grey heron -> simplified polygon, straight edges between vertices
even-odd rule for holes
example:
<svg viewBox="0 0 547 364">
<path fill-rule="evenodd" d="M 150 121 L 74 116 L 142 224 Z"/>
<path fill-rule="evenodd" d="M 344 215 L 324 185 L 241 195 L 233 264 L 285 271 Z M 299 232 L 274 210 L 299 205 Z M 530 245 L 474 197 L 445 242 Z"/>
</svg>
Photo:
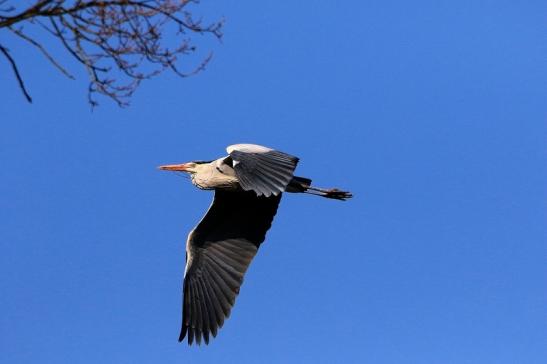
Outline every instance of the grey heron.
<svg viewBox="0 0 547 364">
<path fill-rule="evenodd" d="M 208 345 L 211 336 L 216 337 L 218 330 L 229 316 L 243 281 L 244 275 L 271 225 L 283 192 L 306 193 L 333 199 L 344 200 L 352 197 L 351 193 L 335 189 L 324 189 L 311 186 L 311 179 L 292 175 L 299 159 L 293 156 L 267 147 L 251 144 L 238 144 L 227 147 L 228 155 L 213 161 L 196 161 L 187 163 L 159 166 L 160 170 L 188 172 L 192 182 L 199 189 L 215 190 L 213 201 L 206 214 L 194 229 L 189 233 L 186 244 L 186 264 L 183 283 L 182 325 L 179 341 L 183 341 L 186 336 L 190 346 L 195 340 L 200 345 L 202 340 Z"/>
</svg>

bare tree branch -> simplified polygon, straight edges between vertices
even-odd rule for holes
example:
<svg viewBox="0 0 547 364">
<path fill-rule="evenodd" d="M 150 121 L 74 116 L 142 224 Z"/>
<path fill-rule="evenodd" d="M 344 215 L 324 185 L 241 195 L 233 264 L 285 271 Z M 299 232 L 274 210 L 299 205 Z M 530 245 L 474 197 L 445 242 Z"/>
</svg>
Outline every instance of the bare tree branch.
<svg viewBox="0 0 547 364">
<path fill-rule="evenodd" d="M 32 99 L 27 91 L 24 83 L 21 76 L 20 75 L 18 68 L 15 61 L 11 56 L 9 53 L 8 49 L 1 45 L 0 46 L 0 52 L 2 52 L 6 58 L 7 58 L 11 65 L 14 73 L 18 82 L 19 86 L 28 102 L 32 104 Z"/>
<path fill-rule="evenodd" d="M 186 72 L 179 71 L 179 57 L 194 54 L 196 47 L 189 36 L 193 34 L 211 35 L 218 40 L 222 37 L 222 20 L 204 26 L 200 20 L 195 20 L 187 7 L 191 4 L 198 4 L 197 0 L 37 0 L 35 4 L 17 13 L 14 6 L 6 6 L 7 0 L 0 0 L 0 31 L 5 28 L 40 50 L 44 57 L 66 76 L 71 77 L 70 73 L 54 58 L 36 38 L 29 36 L 29 32 L 24 31 L 23 26 L 37 26 L 58 40 L 63 46 L 86 70 L 89 78 L 88 99 L 91 105 L 98 105 L 94 95 L 98 93 L 110 98 L 121 106 L 127 105 L 131 96 L 143 80 L 153 77 L 167 69 L 182 77 L 192 75 L 204 69 L 212 57 L 211 52 L 197 66 Z M 50 20 L 45 23 L 40 20 L 44 18 Z"/>
</svg>

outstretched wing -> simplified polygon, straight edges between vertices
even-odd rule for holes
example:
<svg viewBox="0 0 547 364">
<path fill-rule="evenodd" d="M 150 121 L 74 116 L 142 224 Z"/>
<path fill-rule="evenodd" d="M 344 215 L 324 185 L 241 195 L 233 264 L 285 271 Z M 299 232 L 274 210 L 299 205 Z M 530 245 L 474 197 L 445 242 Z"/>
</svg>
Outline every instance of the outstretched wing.
<svg viewBox="0 0 547 364">
<path fill-rule="evenodd" d="M 298 158 L 291 155 L 262 146 L 251 144 L 236 144 L 228 147 L 227 150 L 233 161 L 233 167 L 240 184 L 243 189 L 247 191 L 252 190 L 258 195 L 270 196 L 282 193 L 293 177 L 293 173 L 298 162 Z"/>
<path fill-rule="evenodd" d="M 217 331 L 229 316 L 241 286 L 245 273 L 270 227 L 282 195 L 268 197 L 258 196 L 253 191 L 241 191 L 237 192 L 216 190 L 213 202 L 206 215 L 188 237 L 187 246 L 187 262 L 183 287 L 183 318 L 179 341 L 183 341 L 187 334 L 189 346 L 195 341 L 200 345 L 202 338 L 207 345 L 211 336 L 216 337 Z"/>
</svg>

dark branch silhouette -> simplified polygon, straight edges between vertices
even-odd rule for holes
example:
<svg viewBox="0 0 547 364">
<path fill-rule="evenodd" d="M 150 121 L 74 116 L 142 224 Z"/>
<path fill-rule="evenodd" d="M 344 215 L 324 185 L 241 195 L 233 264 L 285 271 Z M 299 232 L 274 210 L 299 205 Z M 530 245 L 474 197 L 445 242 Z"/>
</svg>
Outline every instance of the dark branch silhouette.
<svg viewBox="0 0 547 364">
<path fill-rule="evenodd" d="M 188 9 L 189 5 L 198 3 L 198 0 L 108 0 L 104 1 L 84 0 L 36 0 L 35 4 L 20 11 L 12 4 L 15 0 L 0 0 L 0 30 L 7 31 L 36 48 L 56 69 L 69 78 L 74 78 L 37 39 L 29 35 L 28 29 L 33 26 L 45 31 L 58 40 L 73 58 L 85 68 L 89 77 L 88 96 L 89 103 L 93 106 L 97 105 L 95 94 L 101 94 L 107 96 L 121 106 L 127 105 L 130 98 L 142 81 L 157 75 L 167 69 L 182 77 L 191 75 L 204 69 L 211 58 L 211 53 L 189 72 L 180 71 L 177 65 L 180 57 L 192 54 L 196 49 L 190 36 L 196 34 L 208 34 L 218 39 L 221 38 L 222 21 L 204 25 L 200 20 L 196 20 Z M 12 53 L 6 46 L 0 43 L 0 53 L 9 61 L 20 88 L 28 101 L 32 101 Z"/>
</svg>

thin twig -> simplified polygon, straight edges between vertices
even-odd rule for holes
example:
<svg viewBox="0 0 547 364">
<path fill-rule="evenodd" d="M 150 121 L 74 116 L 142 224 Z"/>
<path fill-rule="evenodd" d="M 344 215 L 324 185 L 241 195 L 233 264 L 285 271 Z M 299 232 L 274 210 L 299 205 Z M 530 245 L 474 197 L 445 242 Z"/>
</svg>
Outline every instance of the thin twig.
<svg viewBox="0 0 547 364">
<path fill-rule="evenodd" d="M 11 31 L 23 39 L 27 41 L 36 47 L 41 51 L 48 61 L 49 61 L 62 73 L 69 78 L 74 80 L 76 78 L 72 75 L 52 57 L 43 46 L 19 30 L 8 27 Z"/>
<path fill-rule="evenodd" d="M 0 50 L 8 60 L 11 64 L 14 73 L 16 77 L 20 87 L 25 97 L 29 103 L 32 103 L 32 99 L 28 92 L 27 91 L 24 83 L 21 77 L 17 66 L 15 61 L 11 56 L 9 53 L 8 49 L 0 45 Z"/>
</svg>

